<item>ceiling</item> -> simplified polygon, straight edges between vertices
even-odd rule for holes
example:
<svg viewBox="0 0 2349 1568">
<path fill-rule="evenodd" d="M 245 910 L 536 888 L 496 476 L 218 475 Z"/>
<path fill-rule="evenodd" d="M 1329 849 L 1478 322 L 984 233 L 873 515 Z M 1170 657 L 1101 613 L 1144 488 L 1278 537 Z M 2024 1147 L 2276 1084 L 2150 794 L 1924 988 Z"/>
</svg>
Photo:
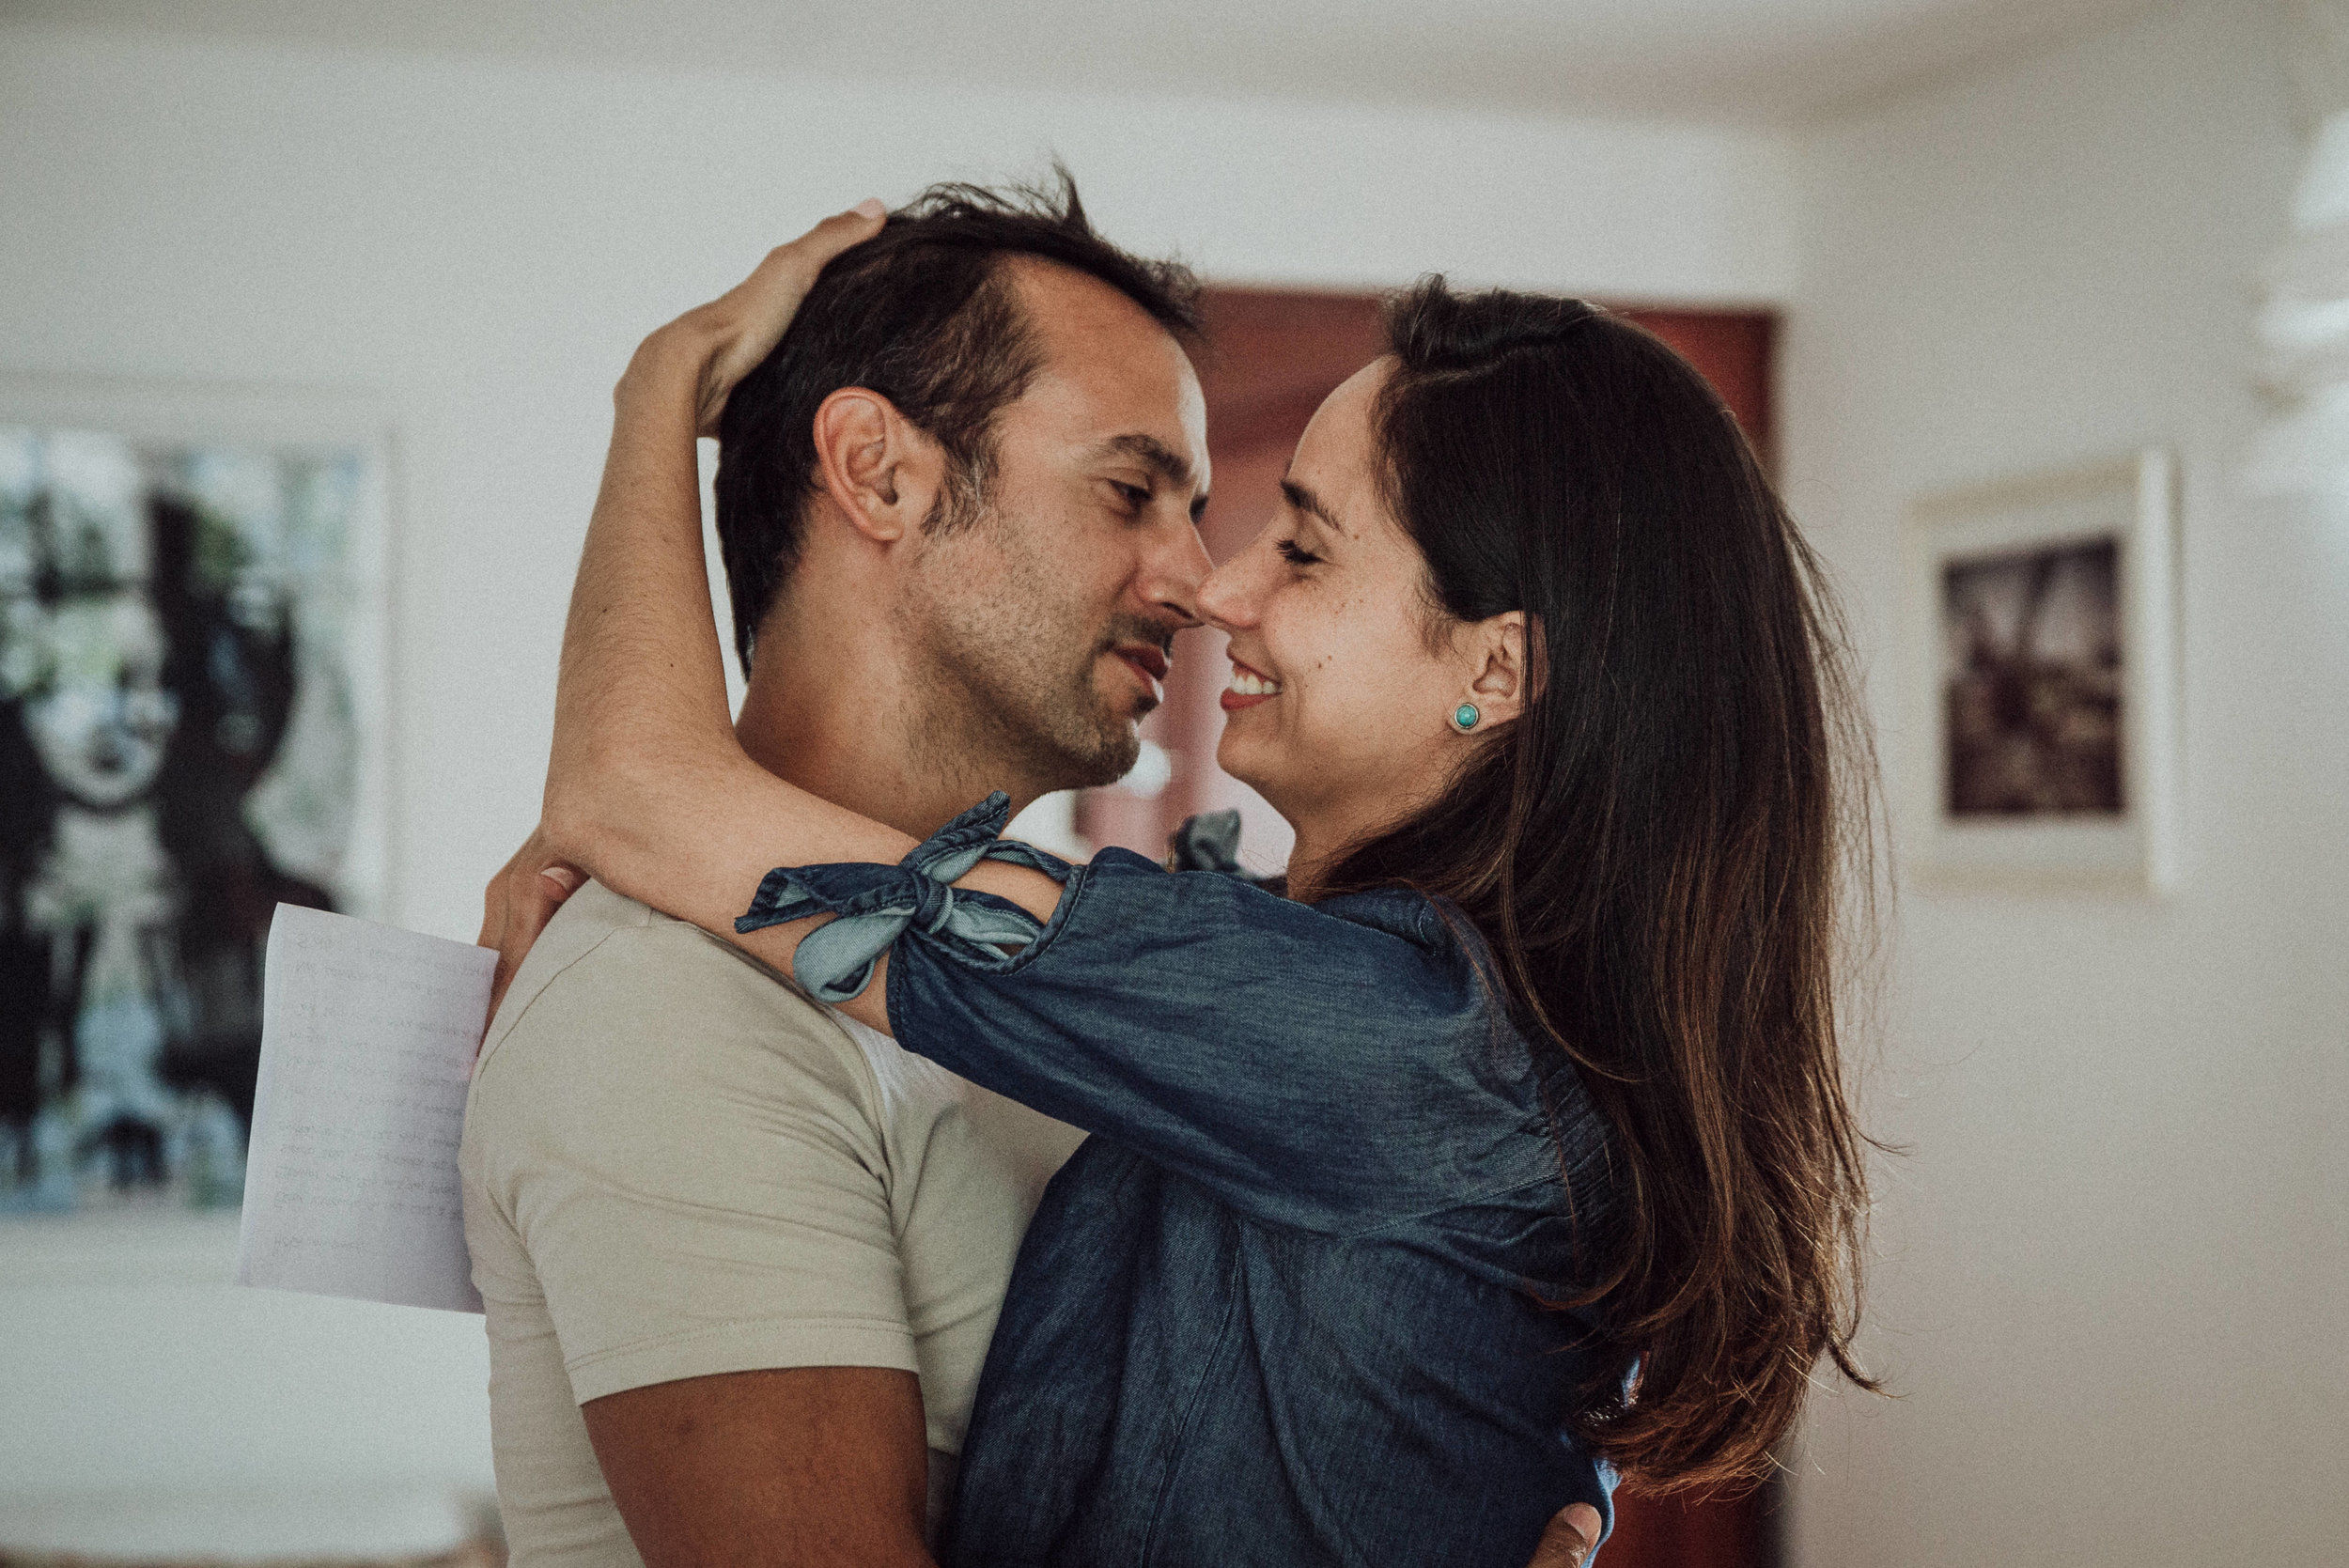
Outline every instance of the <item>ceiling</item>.
<svg viewBox="0 0 2349 1568">
<path fill-rule="evenodd" d="M 1985 60 L 2027 51 L 2114 23 L 2155 0 L 1159 0 L 1159 4 L 1086 0 L 872 0 L 814 4 L 806 0 L 0 0 L 0 19 L 229 38 L 681 69 L 921 80 L 982 79 L 1010 86 L 1418 104 L 1509 112 L 1606 114 L 1728 122 L 1786 123 L 1894 93 Z"/>
</svg>

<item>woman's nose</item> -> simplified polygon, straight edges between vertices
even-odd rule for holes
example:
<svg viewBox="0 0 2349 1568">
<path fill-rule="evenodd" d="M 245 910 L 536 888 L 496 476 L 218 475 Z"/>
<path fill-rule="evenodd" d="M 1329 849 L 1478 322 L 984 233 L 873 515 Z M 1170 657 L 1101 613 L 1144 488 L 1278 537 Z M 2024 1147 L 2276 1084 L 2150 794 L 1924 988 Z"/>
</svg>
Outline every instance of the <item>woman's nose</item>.
<svg viewBox="0 0 2349 1568">
<path fill-rule="evenodd" d="M 1227 631 L 1248 628 L 1254 624 L 1256 597 L 1252 580 L 1252 565 L 1256 551 L 1252 547 L 1214 568 L 1204 581 L 1196 598 L 1201 617 L 1214 627 Z"/>
</svg>

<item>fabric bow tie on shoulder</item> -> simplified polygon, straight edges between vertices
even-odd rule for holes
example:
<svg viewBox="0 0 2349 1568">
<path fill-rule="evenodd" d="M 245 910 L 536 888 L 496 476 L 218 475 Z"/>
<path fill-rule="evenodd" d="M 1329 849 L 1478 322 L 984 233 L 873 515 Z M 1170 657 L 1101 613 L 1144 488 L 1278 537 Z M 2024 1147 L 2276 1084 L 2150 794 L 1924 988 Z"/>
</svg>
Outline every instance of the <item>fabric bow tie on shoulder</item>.
<svg viewBox="0 0 2349 1568">
<path fill-rule="evenodd" d="M 772 869 L 763 879 L 749 910 L 735 923 L 740 935 L 827 912 L 839 916 L 801 940 L 793 962 L 794 979 L 813 996 L 834 1005 L 858 996 L 867 986 L 879 959 L 910 925 L 941 939 L 982 968 L 1009 969 L 1016 957 L 1004 949 L 1024 947 L 1038 939 L 1044 926 L 1024 909 L 996 895 L 951 886 L 984 860 L 994 859 L 1036 869 L 1065 883 L 1071 871 L 1066 862 L 1031 846 L 999 837 L 1008 818 L 1009 797 L 999 790 L 955 818 L 892 867 L 865 862 Z"/>
</svg>

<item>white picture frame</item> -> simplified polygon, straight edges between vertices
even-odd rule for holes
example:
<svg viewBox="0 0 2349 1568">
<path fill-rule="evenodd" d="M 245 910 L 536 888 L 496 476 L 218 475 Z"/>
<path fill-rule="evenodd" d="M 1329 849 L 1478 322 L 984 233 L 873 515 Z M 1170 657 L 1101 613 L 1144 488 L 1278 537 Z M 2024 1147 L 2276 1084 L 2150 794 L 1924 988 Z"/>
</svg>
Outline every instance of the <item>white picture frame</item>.
<svg viewBox="0 0 2349 1568">
<path fill-rule="evenodd" d="M 1913 504 L 1905 527 L 1904 653 L 1907 741 L 1900 795 L 1905 862 L 1912 880 L 1947 889 L 2159 893 L 2175 885 L 2178 707 L 2176 466 L 2167 448 L 2148 447 L 2123 458 L 1937 494 Z"/>
</svg>

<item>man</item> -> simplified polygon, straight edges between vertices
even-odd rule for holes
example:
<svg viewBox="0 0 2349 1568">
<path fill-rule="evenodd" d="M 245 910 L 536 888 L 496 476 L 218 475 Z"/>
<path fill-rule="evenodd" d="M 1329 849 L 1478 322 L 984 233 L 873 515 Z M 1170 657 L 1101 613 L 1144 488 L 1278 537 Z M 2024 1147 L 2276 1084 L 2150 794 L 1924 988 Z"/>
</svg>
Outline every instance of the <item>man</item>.
<svg viewBox="0 0 2349 1568">
<path fill-rule="evenodd" d="M 462 1151 L 469 1244 L 487 1309 L 500 1499 L 518 1568 L 542 1563 L 924 1563 L 1021 1229 L 1077 1133 L 969 1085 L 817 1003 L 729 945 L 592 885 L 566 903 L 530 952 L 484 1042 Z M 1057 199 L 940 188 L 825 272 L 780 345 L 727 401 L 718 485 L 719 524 L 748 690 L 737 731 L 754 760 L 795 784 L 920 837 L 995 787 L 1016 801 L 1122 775 L 1208 565 L 1194 526 L 1207 483 L 1203 401 L 1182 342 L 1195 327 L 1186 275 L 1119 253 L 1093 233 L 1066 183 Z"/>
</svg>

